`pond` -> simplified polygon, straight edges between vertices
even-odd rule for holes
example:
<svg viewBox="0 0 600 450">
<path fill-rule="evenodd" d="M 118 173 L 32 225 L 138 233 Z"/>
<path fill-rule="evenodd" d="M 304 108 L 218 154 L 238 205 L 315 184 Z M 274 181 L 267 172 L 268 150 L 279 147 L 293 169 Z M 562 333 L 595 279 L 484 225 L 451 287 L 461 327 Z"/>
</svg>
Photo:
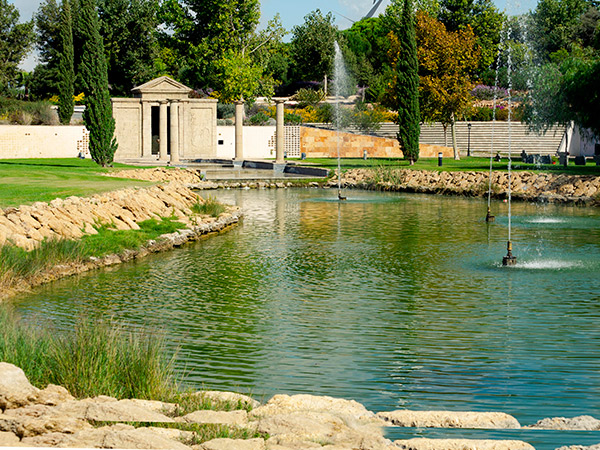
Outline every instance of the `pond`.
<svg viewBox="0 0 600 450">
<path fill-rule="evenodd" d="M 178 366 L 193 387 L 248 392 L 262 400 L 276 393 L 309 393 L 357 400 L 375 412 L 398 409 L 501 411 L 514 415 L 524 426 L 550 416 L 600 415 L 600 212 L 596 209 L 520 203 L 513 204 L 512 239 L 518 266 L 510 268 L 500 266 L 506 252 L 507 204 L 493 203 L 497 223 L 485 224 L 486 205 L 484 200 L 348 190 L 348 202 L 338 203 L 335 189 L 220 190 L 214 194 L 222 201 L 241 206 L 246 214 L 239 228 L 168 253 L 155 255 L 139 261 L 57 282 L 17 300 L 18 309 L 26 318 L 47 317 L 59 328 L 68 329 L 79 315 L 101 314 L 111 316 L 134 327 L 165 330 L 172 349 L 178 346 Z M 507 432 L 471 431 L 474 437 L 524 438 L 541 450 L 567 444 L 595 444 L 600 442 L 600 433 L 565 433 L 530 431 Z M 388 434 L 391 439 L 415 436 L 457 436 L 456 431 L 394 429 Z M 457 435 L 469 437 L 464 429 Z"/>
</svg>

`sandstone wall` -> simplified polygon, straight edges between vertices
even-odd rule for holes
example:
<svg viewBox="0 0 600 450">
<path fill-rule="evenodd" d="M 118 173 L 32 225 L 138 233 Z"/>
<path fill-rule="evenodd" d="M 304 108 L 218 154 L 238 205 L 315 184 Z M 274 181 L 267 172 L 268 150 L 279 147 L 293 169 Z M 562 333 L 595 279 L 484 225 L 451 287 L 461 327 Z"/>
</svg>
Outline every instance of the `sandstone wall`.
<svg viewBox="0 0 600 450">
<path fill-rule="evenodd" d="M 403 157 L 398 140 L 374 136 L 340 132 L 340 157 L 345 158 L 362 158 L 365 149 L 369 157 L 382 158 Z M 301 127 L 301 151 L 311 158 L 324 158 L 337 157 L 338 145 L 338 132 L 330 130 L 308 127 Z M 420 157 L 429 158 L 437 157 L 440 151 L 444 157 L 453 157 L 453 152 L 452 148 L 435 145 L 420 144 Z"/>
</svg>

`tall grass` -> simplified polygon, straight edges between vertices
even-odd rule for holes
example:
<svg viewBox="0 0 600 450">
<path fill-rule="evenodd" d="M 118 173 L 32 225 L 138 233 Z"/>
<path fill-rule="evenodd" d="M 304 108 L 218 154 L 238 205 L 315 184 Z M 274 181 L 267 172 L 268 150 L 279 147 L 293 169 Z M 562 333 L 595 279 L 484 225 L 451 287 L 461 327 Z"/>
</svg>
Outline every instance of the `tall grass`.
<svg viewBox="0 0 600 450">
<path fill-rule="evenodd" d="M 81 261 L 92 256 L 98 257 L 122 252 L 128 249 L 137 250 L 150 240 L 185 227 L 183 223 L 177 221 L 172 217 L 160 219 L 151 219 L 138 223 L 140 230 L 113 230 L 107 225 L 97 226 L 98 235 L 85 235 L 79 240 L 55 239 L 46 240 L 29 252 L 10 244 L 0 246 L 0 285 L 9 285 L 21 279 L 35 275 L 58 264 Z"/>
<path fill-rule="evenodd" d="M 192 213 L 207 215 L 214 217 L 217 217 L 221 214 L 226 211 L 226 206 L 219 202 L 213 197 L 209 197 L 202 203 L 199 202 L 191 206 Z"/>
<path fill-rule="evenodd" d="M 63 386 L 76 397 L 107 395 L 119 398 L 165 399 L 177 396 L 178 385 L 172 361 L 165 358 L 167 353 L 164 340 L 159 336 L 136 333 L 105 320 L 80 319 L 70 332 L 56 332 L 50 327 L 36 327 L 22 323 L 11 308 L 7 305 L 0 305 L 0 361 L 11 363 L 23 368 L 31 383 L 41 388 L 51 383 Z"/>
</svg>

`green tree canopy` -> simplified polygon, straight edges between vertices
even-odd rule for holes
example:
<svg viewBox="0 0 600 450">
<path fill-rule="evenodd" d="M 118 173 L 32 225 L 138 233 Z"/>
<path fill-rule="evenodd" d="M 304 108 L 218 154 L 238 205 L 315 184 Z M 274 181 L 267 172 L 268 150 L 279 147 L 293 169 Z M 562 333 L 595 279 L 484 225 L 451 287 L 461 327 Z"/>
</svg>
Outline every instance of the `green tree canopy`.
<svg viewBox="0 0 600 450">
<path fill-rule="evenodd" d="M 291 47 L 292 71 L 295 80 L 309 80 L 318 81 L 323 79 L 325 75 L 330 77 L 333 71 L 334 45 L 338 35 L 338 31 L 335 25 L 332 13 L 324 14 L 318 9 L 305 16 L 303 24 L 294 27 L 292 31 Z"/>
<path fill-rule="evenodd" d="M 104 167 L 112 164 L 117 145 L 114 135 L 115 123 L 112 113 L 112 107 L 108 87 L 107 67 L 102 38 L 99 31 L 99 22 L 94 0 L 79 0 L 79 6 L 77 20 L 82 42 L 81 55 L 78 70 L 86 98 L 86 109 L 83 116 L 85 126 L 90 131 L 90 141 L 89 146 L 92 159 L 100 165 Z"/>
<path fill-rule="evenodd" d="M 108 67 L 108 79 L 113 95 L 129 95 L 132 88 L 145 82 L 159 75 L 160 70 L 157 34 L 158 18 L 158 0 L 98 0 L 98 11 L 100 23 L 100 32 L 103 38 Z"/>
<path fill-rule="evenodd" d="M 20 14 L 16 7 L 6 0 L 0 0 L 0 92 L 8 93 L 6 91 L 17 82 L 19 75 L 18 66 L 26 55 L 30 48 L 34 38 L 33 29 L 33 21 L 23 23 L 19 23 Z"/>
<path fill-rule="evenodd" d="M 74 74 L 74 57 L 73 38 L 72 15 L 69 0 L 62 0 L 60 15 L 60 27 L 59 31 L 60 43 L 60 53 L 58 57 L 58 79 L 59 99 L 58 112 L 61 123 L 65 124 L 69 124 L 74 110 L 74 103 L 73 99 L 75 75 Z"/>
</svg>

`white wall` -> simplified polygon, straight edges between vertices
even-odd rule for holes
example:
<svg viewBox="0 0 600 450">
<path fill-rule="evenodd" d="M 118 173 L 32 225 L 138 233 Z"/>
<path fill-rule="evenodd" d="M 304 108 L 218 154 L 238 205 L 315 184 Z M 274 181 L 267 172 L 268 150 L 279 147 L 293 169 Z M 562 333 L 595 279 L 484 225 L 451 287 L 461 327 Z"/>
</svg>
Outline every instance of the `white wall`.
<svg viewBox="0 0 600 450">
<path fill-rule="evenodd" d="M 84 126 L 50 126 L 38 125 L 34 126 L 18 125 L 0 125 L 0 159 L 29 158 L 64 158 L 77 157 L 81 151 L 87 157 L 89 157 L 89 134 Z"/>
<path fill-rule="evenodd" d="M 243 159 L 271 159 L 275 158 L 275 126 L 243 126 Z M 233 159 L 235 156 L 235 126 L 217 126 L 217 158 L 228 159 Z"/>
</svg>

